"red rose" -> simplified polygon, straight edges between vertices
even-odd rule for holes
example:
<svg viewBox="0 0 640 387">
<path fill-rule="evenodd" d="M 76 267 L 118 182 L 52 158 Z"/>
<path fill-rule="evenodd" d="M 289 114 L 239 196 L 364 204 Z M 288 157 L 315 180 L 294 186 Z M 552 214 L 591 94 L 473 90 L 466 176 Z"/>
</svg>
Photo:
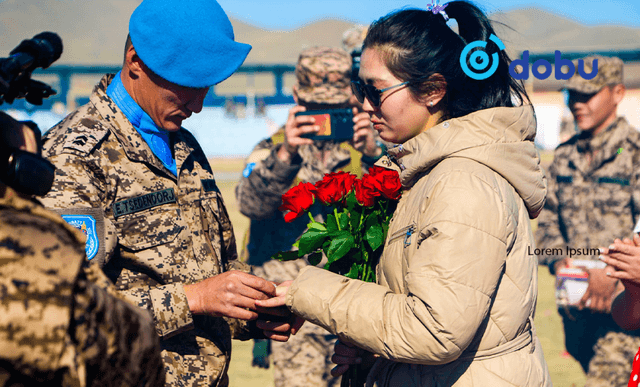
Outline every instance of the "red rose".
<svg viewBox="0 0 640 387">
<path fill-rule="evenodd" d="M 373 166 L 369 171 L 374 180 L 375 186 L 384 197 L 394 200 L 396 200 L 400 197 L 401 183 L 399 178 L 399 174 L 395 171 L 376 166 Z"/>
<path fill-rule="evenodd" d="M 289 211 L 284 218 L 286 222 L 291 222 L 304 212 L 309 209 L 314 202 L 314 195 L 313 193 L 315 189 L 313 185 L 314 184 L 301 182 L 287 191 L 282 197 L 283 204 L 279 208 L 280 211 L 290 210 Z"/>
<path fill-rule="evenodd" d="M 369 207 L 373 205 L 375 201 L 375 197 L 380 196 L 380 192 L 376 189 L 374 181 L 375 179 L 370 175 L 365 175 L 362 180 L 355 180 L 355 195 L 356 199 L 362 206 Z"/>
<path fill-rule="evenodd" d="M 334 173 L 329 173 L 325 175 L 323 179 L 315 184 L 315 189 L 314 193 L 317 199 L 327 206 L 338 202 L 344 199 L 349 192 L 351 192 L 354 183 L 356 179 L 356 176 L 345 172 L 338 172 Z"/>
</svg>

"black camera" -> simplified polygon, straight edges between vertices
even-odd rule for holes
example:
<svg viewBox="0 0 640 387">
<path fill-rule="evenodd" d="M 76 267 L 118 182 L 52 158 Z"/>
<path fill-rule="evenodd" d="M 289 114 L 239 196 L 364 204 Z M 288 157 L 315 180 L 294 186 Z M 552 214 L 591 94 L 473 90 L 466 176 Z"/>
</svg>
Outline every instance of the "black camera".
<svg viewBox="0 0 640 387">
<path fill-rule="evenodd" d="M 41 105 L 42 100 L 56 93 L 53 89 L 43 82 L 36 81 L 31 79 L 32 72 L 38 67 L 47 68 L 60 57 L 63 49 L 61 39 L 57 34 L 50 32 L 44 32 L 37 35 L 32 39 L 23 40 L 10 54 L 8 58 L 0 59 L 0 105 L 4 102 L 11 103 L 18 98 L 25 98 L 30 104 Z"/>
<path fill-rule="evenodd" d="M 354 133 L 353 128 L 354 124 L 353 119 L 353 113 L 351 108 L 345 108 L 343 109 L 335 109 L 313 110 L 296 113 L 296 116 L 305 115 L 312 116 L 315 120 L 314 124 L 320 126 L 320 130 L 313 134 L 307 134 L 301 136 L 314 140 L 328 140 L 341 141 L 352 140 Z"/>
<path fill-rule="evenodd" d="M 45 83 L 30 79 L 32 73 L 37 67 L 47 68 L 60 57 L 62 50 L 62 41 L 57 34 L 50 32 L 44 32 L 31 39 L 23 40 L 10 54 L 8 58 L 0 59 L 0 105 L 4 102 L 12 103 L 16 98 L 25 98 L 30 104 L 41 105 L 44 99 L 54 94 L 54 90 Z M 17 122 L 5 113 L 0 118 L 0 131 L 8 131 L 25 126 L 32 130 L 38 144 L 37 153 L 30 153 L 17 148 L 4 138 L 7 132 L 2 133 L 3 140 L 0 146 L 0 180 L 17 191 L 24 194 L 44 196 L 50 189 L 54 179 L 55 167 L 48 161 L 41 157 L 40 129 L 32 122 Z"/>
</svg>

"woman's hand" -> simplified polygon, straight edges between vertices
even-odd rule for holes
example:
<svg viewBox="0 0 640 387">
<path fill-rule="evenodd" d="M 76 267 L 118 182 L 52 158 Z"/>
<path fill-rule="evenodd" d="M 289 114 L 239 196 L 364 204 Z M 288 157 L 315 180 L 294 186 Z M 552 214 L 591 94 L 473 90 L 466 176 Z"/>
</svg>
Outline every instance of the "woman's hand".
<svg viewBox="0 0 640 387">
<path fill-rule="evenodd" d="M 376 360 L 377 356 L 369 352 L 359 348 L 351 344 L 342 342 L 338 340 L 335 345 L 334 350 L 334 354 L 330 360 L 334 363 L 338 365 L 331 370 L 331 376 L 336 377 L 342 375 L 349 369 L 349 365 L 356 364 L 361 364 L 362 368 L 369 369 Z"/>
<path fill-rule="evenodd" d="M 276 296 L 265 300 L 255 300 L 255 308 L 264 315 L 264 318 L 258 320 L 257 327 L 263 330 L 266 337 L 277 341 L 287 341 L 290 334 L 295 335 L 301 328 L 305 320 L 300 317 L 293 314 L 287 309 L 285 305 L 287 292 L 289 287 L 293 281 L 289 280 L 282 283 L 276 286 Z M 278 320 L 282 320 L 282 316 L 286 318 L 282 321 L 273 321 L 263 314 L 268 314 L 275 316 L 280 316 L 273 319 Z"/>
<path fill-rule="evenodd" d="M 627 291 L 636 292 L 640 292 L 640 237 L 636 234 L 632 240 L 626 239 L 622 240 L 616 239 L 612 245 L 607 248 L 601 248 L 601 260 L 616 270 L 608 275 L 613 278 L 620 279 L 624 284 Z"/>
</svg>

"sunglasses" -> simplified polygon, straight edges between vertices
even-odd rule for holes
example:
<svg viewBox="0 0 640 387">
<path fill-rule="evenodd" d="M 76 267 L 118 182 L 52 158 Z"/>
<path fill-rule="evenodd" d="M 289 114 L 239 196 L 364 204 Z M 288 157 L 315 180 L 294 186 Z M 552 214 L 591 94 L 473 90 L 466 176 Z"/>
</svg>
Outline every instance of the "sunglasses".
<svg viewBox="0 0 640 387">
<path fill-rule="evenodd" d="M 369 84 L 365 84 L 360 81 L 351 81 L 351 88 L 356 98 L 360 103 L 364 103 L 364 99 L 367 98 L 373 107 L 378 108 L 381 104 L 381 98 L 382 94 L 386 91 L 416 82 L 422 80 L 426 79 L 430 76 L 426 76 L 411 80 L 407 81 L 382 89 L 378 89 L 373 86 Z"/>
</svg>

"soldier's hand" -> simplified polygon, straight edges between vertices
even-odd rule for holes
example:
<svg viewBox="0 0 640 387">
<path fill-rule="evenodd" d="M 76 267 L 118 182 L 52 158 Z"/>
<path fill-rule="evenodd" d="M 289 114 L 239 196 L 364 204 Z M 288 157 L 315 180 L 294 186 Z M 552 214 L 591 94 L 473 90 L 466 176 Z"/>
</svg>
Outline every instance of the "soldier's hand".
<svg viewBox="0 0 640 387">
<path fill-rule="evenodd" d="M 306 111 L 306 108 L 302 106 L 296 106 L 290 109 L 287 121 L 285 125 L 285 140 L 283 144 L 280 148 L 277 155 L 282 161 L 288 162 L 298 151 L 298 147 L 302 145 L 312 144 L 313 140 L 307 138 L 301 137 L 304 134 L 319 132 L 320 127 L 315 124 L 315 119 L 310 116 L 303 115 L 299 116 L 295 116 L 296 113 Z"/>
<path fill-rule="evenodd" d="M 358 108 L 353 107 L 354 136 L 352 140 L 352 145 L 355 149 L 368 156 L 373 158 L 378 156 L 382 153 L 382 149 L 376 144 L 376 136 L 370 119 L 370 115 L 366 112 L 358 112 Z"/>
<path fill-rule="evenodd" d="M 585 293 L 579 302 L 578 307 L 580 309 L 587 308 L 595 312 L 606 313 L 610 313 L 611 309 L 611 304 L 615 295 L 617 294 L 617 290 L 618 280 L 607 275 L 606 272 L 611 269 L 604 268 L 606 269 L 587 269 L 589 274 L 588 287 Z"/>
<path fill-rule="evenodd" d="M 214 316 L 223 316 L 247 320 L 252 320 L 258 317 L 255 304 L 256 300 L 266 300 L 276 295 L 276 288 L 272 283 L 264 279 L 239 271 L 230 271 L 206 279 L 194 284 L 184 286 L 190 309 L 193 314 L 206 314 Z"/>
</svg>

